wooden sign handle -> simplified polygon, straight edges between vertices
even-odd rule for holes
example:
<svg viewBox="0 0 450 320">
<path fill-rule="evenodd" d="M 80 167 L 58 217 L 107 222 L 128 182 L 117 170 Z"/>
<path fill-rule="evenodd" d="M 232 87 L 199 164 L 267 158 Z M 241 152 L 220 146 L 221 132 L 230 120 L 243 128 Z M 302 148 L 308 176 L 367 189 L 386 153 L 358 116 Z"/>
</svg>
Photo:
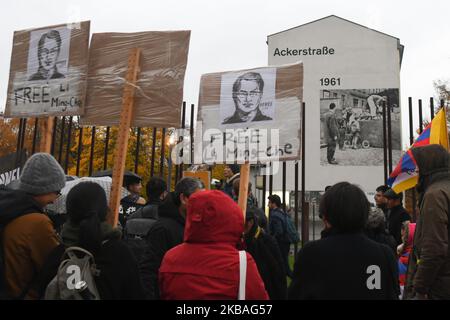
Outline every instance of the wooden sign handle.
<svg viewBox="0 0 450 320">
<path fill-rule="evenodd" d="M 241 209 L 243 212 L 244 221 L 245 223 L 246 211 L 247 207 L 248 189 L 249 180 L 250 172 L 250 165 L 247 161 L 245 164 L 241 165 L 240 172 L 240 178 L 239 193 L 238 204 Z"/>
<path fill-rule="evenodd" d="M 139 48 L 135 48 L 130 51 L 127 71 L 122 100 L 122 107 L 116 148 L 114 154 L 114 162 L 112 176 L 112 181 L 110 203 L 110 208 L 111 210 L 106 220 L 114 227 L 117 226 L 123 181 L 129 137 L 129 131 L 133 116 L 135 88 L 138 76 L 141 50 Z"/>
<path fill-rule="evenodd" d="M 42 121 L 41 124 L 41 131 L 40 146 L 39 148 L 40 152 L 51 153 L 52 136 L 53 132 L 54 121 L 54 117 L 48 117 Z"/>
</svg>

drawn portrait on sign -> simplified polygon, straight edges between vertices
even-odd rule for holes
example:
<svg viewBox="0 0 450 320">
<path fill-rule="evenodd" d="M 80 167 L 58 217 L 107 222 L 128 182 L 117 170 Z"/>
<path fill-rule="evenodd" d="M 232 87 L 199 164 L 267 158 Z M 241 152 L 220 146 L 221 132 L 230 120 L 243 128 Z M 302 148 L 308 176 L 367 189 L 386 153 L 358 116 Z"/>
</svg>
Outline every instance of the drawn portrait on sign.
<svg viewBox="0 0 450 320">
<path fill-rule="evenodd" d="M 64 27 L 58 28 L 32 31 L 30 34 L 30 39 L 28 55 L 27 74 L 28 81 L 34 81 L 56 79 L 62 79 L 66 77 L 69 59 L 70 36 L 71 30 Z"/>
<path fill-rule="evenodd" d="M 274 67 L 259 72 L 251 71 L 240 74 L 233 73 L 223 74 L 221 81 L 220 109 L 221 123 L 223 125 L 267 121 L 273 121 L 275 114 L 275 91 L 276 75 Z"/>
</svg>

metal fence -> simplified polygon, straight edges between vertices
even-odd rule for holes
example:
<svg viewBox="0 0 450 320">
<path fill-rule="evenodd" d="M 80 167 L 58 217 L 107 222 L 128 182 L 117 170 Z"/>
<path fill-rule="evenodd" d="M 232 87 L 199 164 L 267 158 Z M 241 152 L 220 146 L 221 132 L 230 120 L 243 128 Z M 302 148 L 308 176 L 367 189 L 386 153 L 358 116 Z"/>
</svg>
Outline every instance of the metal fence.
<svg viewBox="0 0 450 320">
<path fill-rule="evenodd" d="M 107 169 L 113 163 L 110 154 L 112 127 L 84 127 L 79 125 L 78 120 L 73 117 L 56 117 L 54 123 L 54 127 L 51 146 L 51 152 L 62 166 L 66 173 L 72 172 L 77 176 L 84 173 L 91 176 L 94 171 Z M 173 186 L 182 176 L 182 172 L 189 164 L 174 165 L 167 161 L 169 151 L 166 147 L 167 130 L 163 128 L 134 128 L 132 132 L 136 142 L 133 152 L 134 162 L 127 168 L 138 174 L 143 174 L 149 177 L 157 175 L 166 180 L 170 180 L 168 184 Z M 302 240 L 302 244 L 310 240 L 310 225 L 313 229 L 313 238 L 316 238 L 316 207 L 314 206 L 313 222 L 311 226 L 309 219 L 309 207 L 305 200 L 305 168 L 307 164 L 304 160 L 301 167 L 302 175 L 301 188 L 299 188 L 299 163 L 295 163 L 295 203 L 294 207 L 295 217 L 295 225 L 298 226 L 300 221 Z M 384 181 L 387 182 L 389 173 L 393 170 L 392 150 L 391 108 L 386 108 L 386 102 L 383 107 L 383 143 L 384 165 Z M 31 138 L 31 155 L 37 151 L 39 119 L 20 119 L 19 129 L 17 131 L 17 153 L 24 149 L 26 137 L 26 133 L 32 131 Z M 419 99 L 417 105 L 419 117 L 417 128 L 415 126 L 413 116 L 413 100 L 410 96 L 408 100 L 409 114 L 409 135 L 410 145 L 414 140 L 415 127 L 422 132 L 423 128 L 423 100 Z M 193 159 L 194 129 L 194 105 L 191 104 L 189 128 L 190 136 L 190 147 L 191 159 Z M 263 177 L 263 194 L 268 191 L 271 195 L 273 191 L 273 176 Z M 282 164 L 282 179 L 283 203 L 286 204 L 285 194 L 286 188 L 286 163 Z M 181 127 L 186 129 L 186 101 L 182 107 L 182 120 Z M 430 117 L 433 118 L 435 111 L 434 98 L 429 98 Z M 416 207 L 416 196 L 413 195 L 412 215 L 414 222 L 417 216 Z M 90 135 L 88 160 L 85 159 L 86 149 L 84 145 L 87 135 Z M 146 139 L 151 141 L 151 146 L 148 151 L 142 149 Z M 81 172 L 81 161 L 88 162 L 87 172 Z M 302 122 L 302 128 L 305 128 L 305 108 L 303 103 Z M 102 145 L 104 151 L 99 156 L 97 145 Z M 306 158 L 306 150 L 302 147 L 302 160 Z M 262 208 L 265 208 L 266 202 L 263 196 L 261 203 Z M 305 142 L 305 134 L 302 134 L 302 146 Z M 440 107 L 444 107 L 444 101 L 440 100 Z M 301 213 L 301 219 L 299 222 L 299 213 Z M 77 149 L 73 149 L 76 143 Z M 298 196 L 300 190 L 300 201 Z M 145 172 L 140 172 L 141 168 Z"/>
</svg>

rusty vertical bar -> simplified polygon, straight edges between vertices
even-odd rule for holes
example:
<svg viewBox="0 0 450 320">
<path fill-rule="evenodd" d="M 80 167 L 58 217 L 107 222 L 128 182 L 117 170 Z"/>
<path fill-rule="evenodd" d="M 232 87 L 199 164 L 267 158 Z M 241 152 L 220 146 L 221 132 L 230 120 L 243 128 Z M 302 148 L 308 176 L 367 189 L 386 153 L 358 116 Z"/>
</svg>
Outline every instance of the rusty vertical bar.
<svg viewBox="0 0 450 320">
<path fill-rule="evenodd" d="M 103 168 L 103 170 L 106 170 L 108 165 L 108 158 L 109 146 L 110 132 L 110 128 L 108 125 L 106 128 L 105 140 L 104 145 L 105 143 L 104 150 Z"/>
<path fill-rule="evenodd" d="M 152 131 L 152 147 L 151 160 L 150 173 L 150 177 L 153 177 L 154 173 L 155 158 L 156 154 L 155 155 L 156 149 L 157 130 L 158 129 L 154 127 Z"/>
<path fill-rule="evenodd" d="M 68 174 L 69 160 L 70 151 L 71 139 L 72 132 L 73 118 L 71 115 L 69 118 L 68 134 L 67 141 L 66 153 L 65 158 L 65 163 L 64 170 L 65 168 L 65 173 Z"/>
<path fill-rule="evenodd" d="M 35 118 L 35 121 L 33 135 L 32 148 L 32 152 L 30 153 L 34 154 L 36 150 L 37 139 L 38 129 L 39 131 L 39 126 L 38 119 L 40 118 Z"/>
<path fill-rule="evenodd" d="M 82 150 L 83 136 L 83 127 L 80 126 L 79 129 L 79 137 L 78 144 L 77 157 L 76 172 L 76 176 L 79 176 L 80 170 L 80 163 Z M 78 124 L 79 126 L 79 122 L 78 120 Z"/>
<path fill-rule="evenodd" d="M 61 165 L 63 150 L 64 139 L 65 127 L 65 122 L 66 118 L 63 116 L 61 119 L 60 139 L 59 145 L 58 160 L 58 161 Z"/>
<path fill-rule="evenodd" d="M 165 142 L 166 128 L 162 128 L 161 145 L 160 152 L 161 150 L 160 159 L 160 170 L 159 174 L 161 178 L 164 178 L 164 170 L 165 152 Z"/>
<path fill-rule="evenodd" d="M 52 136 L 51 143 L 51 147 L 50 154 L 54 155 L 55 149 L 55 144 L 56 136 L 57 126 L 58 118 L 56 117 L 54 117 L 53 126 Z"/>
<path fill-rule="evenodd" d="M 306 158 L 305 135 L 306 132 L 305 127 L 305 118 L 306 112 L 305 108 L 305 104 L 303 101 L 302 106 L 302 124 L 301 128 L 302 132 L 301 141 L 301 179 L 302 179 L 301 183 L 301 187 L 302 215 L 302 246 L 304 246 L 309 239 L 309 213 L 305 201 L 305 188 L 306 184 L 305 179 L 306 181 L 305 172 Z"/>
<path fill-rule="evenodd" d="M 95 147 L 95 143 L 96 127 L 94 126 L 92 126 L 91 131 L 91 143 L 90 150 L 89 169 L 89 176 L 92 176 L 93 170 L 93 162 Z"/>
<path fill-rule="evenodd" d="M 134 171 L 137 175 L 138 174 L 139 158 L 140 145 L 141 133 L 141 128 L 137 128 L 137 133 L 136 131 L 137 136 L 136 145 L 135 156 Z"/>
<path fill-rule="evenodd" d="M 387 183 L 390 172 L 388 172 L 388 165 L 387 138 L 387 129 L 386 108 L 386 103 L 387 102 L 383 101 L 382 106 L 383 110 L 382 114 L 383 122 L 382 120 L 383 130 L 383 154 L 384 174 L 384 184 L 387 185 Z"/>
</svg>

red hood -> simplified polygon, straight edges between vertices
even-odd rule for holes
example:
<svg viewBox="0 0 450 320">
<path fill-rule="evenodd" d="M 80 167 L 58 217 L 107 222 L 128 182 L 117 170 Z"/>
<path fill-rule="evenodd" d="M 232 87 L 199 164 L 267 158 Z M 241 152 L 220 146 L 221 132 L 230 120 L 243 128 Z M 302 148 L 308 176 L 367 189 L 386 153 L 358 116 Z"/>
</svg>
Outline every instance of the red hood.
<svg viewBox="0 0 450 320">
<path fill-rule="evenodd" d="M 409 230 L 408 237 L 406 246 L 408 247 L 412 247 L 413 243 L 414 235 L 415 233 L 416 223 L 410 223 L 408 224 Z"/>
<path fill-rule="evenodd" d="M 235 202 L 227 195 L 221 191 L 214 190 L 210 191 L 203 191 L 193 194 L 189 199 L 187 207 L 186 223 L 184 237 L 184 241 L 190 243 L 228 243 L 234 245 L 238 244 L 244 230 L 244 218 L 241 210 Z"/>
</svg>

